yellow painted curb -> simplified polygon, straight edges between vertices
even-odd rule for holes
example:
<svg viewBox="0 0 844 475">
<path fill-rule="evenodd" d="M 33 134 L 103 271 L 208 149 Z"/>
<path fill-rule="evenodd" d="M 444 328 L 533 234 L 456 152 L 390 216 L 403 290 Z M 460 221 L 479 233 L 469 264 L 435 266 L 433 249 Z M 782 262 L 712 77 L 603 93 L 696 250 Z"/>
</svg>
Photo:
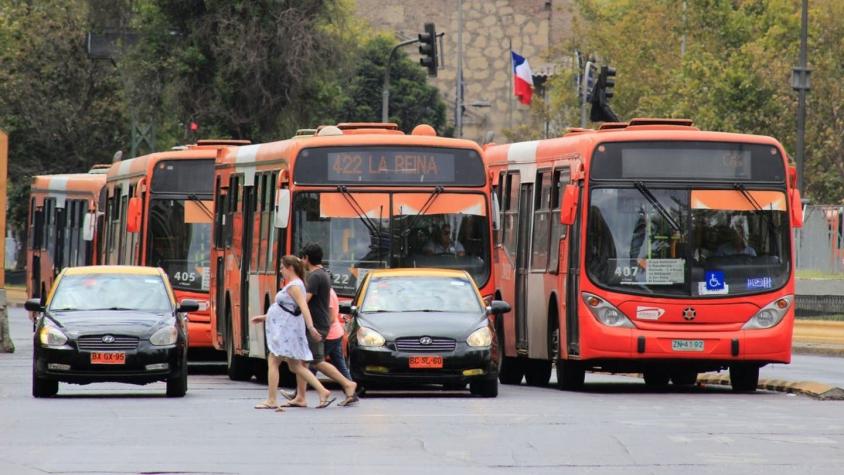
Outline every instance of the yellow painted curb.
<svg viewBox="0 0 844 475">
<path fill-rule="evenodd" d="M 794 326 L 793 339 L 795 344 L 825 344 L 840 345 L 844 348 L 844 322 L 838 321 L 808 320 L 796 320 Z"/>
<path fill-rule="evenodd" d="M 844 389 L 817 382 L 807 381 L 791 381 L 775 379 L 760 379 L 756 388 L 773 391 L 802 394 L 823 400 L 844 400 Z M 700 375 L 697 380 L 698 384 L 730 385 L 730 380 L 728 375 L 716 374 L 709 373 Z"/>
</svg>

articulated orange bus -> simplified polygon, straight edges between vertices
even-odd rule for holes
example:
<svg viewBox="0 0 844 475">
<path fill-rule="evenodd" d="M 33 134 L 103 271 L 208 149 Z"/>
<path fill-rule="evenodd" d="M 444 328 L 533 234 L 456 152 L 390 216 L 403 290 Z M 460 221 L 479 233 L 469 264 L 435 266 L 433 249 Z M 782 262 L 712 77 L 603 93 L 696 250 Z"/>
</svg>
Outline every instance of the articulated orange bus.
<svg viewBox="0 0 844 475">
<path fill-rule="evenodd" d="M 400 267 L 437 267 L 465 269 L 474 277 L 484 296 L 491 297 L 493 286 L 491 251 L 491 208 L 489 181 L 478 145 L 470 141 L 437 137 L 432 127 L 421 124 L 409 135 L 402 134 L 394 124 L 366 123 L 322 127 L 314 135 L 221 151 L 216 163 L 215 192 L 216 217 L 212 277 L 214 316 L 212 323 L 215 348 L 226 350 L 230 378 L 243 380 L 265 372 L 265 346 L 263 325 L 250 323 L 249 317 L 266 311 L 279 288 L 279 256 L 298 252 L 308 242 L 320 243 L 325 253 L 324 263 L 332 275 L 333 287 L 341 299 L 350 299 L 369 269 Z"/>
<path fill-rule="evenodd" d="M 513 302 L 514 311 L 504 319 L 505 355 L 500 374 L 502 383 L 548 384 L 553 362 L 561 388 L 576 388 L 584 383 L 585 370 L 643 373 L 647 385 L 694 384 L 699 372 L 728 369 L 734 390 L 755 390 L 761 365 L 790 362 L 794 308 L 794 264 L 792 228 L 802 225 L 802 211 L 794 167 L 789 165 L 783 146 L 771 137 L 700 131 L 687 120 L 635 119 L 627 123 L 604 124 L 599 130 L 574 129 L 561 138 L 489 147 L 485 153 L 502 206 L 502 227 L 496 238 L 497 297 Z"/>
<path fill-rule="evenodd" d="M 96 225 L 99 197 L 106 181 L 104 169 L 95 167 L 89 173 L 33 176 L 30 192 L 27 241 L 26 246 L 27 270 L 26 283 L 29 298 L 43 298 L 50 289 L 54 278 L 65 267 L 92 265 L 96 263 L 97 248 L 102 230 Z"/>
<path fill-rule="evenodd" d="M 101 249 L 100 262 L 104 264 L 133 265 L 160 267 L 166 272 L 178 300 L 191 299 L 199 302 L 199 311 L 189 314 L 189 348 L 212 348 L 209 308 L 211 232 L 214 214 L 213 192 L 214 160 L 219 150 L 247 143 L 243 141 L 218 141 L 214 140 L 147 155 L 114 163 L 108 171 L 102 206 L 105 213 L 105 236 Z"/>
</svg>

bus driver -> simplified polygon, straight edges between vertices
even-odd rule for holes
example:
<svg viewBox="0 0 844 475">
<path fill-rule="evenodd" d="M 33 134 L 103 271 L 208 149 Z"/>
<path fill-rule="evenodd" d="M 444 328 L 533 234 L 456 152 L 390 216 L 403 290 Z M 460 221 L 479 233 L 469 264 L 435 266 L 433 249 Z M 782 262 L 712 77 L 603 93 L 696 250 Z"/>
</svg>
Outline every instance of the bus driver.
<svg viewBox="0 0 844 475">
<path fill-rule="evenodd" d="M 428 255 L 446 255 L 465 256 L 465 250 L 461 243 L 452 239 L 451 232 L 451 228 L 449 224 L 445 224 L 440 228 L 439 233 L 433 233 L 430 241 L 426 243 L 423 249 L 424 253 Z"/>
</svg>

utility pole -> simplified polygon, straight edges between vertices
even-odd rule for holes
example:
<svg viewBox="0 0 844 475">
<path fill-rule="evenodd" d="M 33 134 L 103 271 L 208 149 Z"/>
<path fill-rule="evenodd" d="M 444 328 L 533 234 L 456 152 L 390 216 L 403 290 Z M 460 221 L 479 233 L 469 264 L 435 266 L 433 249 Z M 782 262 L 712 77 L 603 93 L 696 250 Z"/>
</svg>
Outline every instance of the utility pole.
<svg viewBox="0 0 844 475">
<path fill-rule="evenodd" d="M 457 59 L 456 82 L 455 117 L 455 137 L 462 138 L 463 134 L 463 73 L 462 69 L 463 53 L 463 43 L 462 39 L 463 27 L 463 0 L 459 0 L 458 5 L 458 27 L 457 40 L 458 46 Z"/>
<path fill-rule="evenodd" d="M 5 273 L 6 219 L 7 197 L 7 175 L 8 153 L 8 136 L 4 131 L 0 130 L 0 227 L 2 246 L 0 257 L 0 353 L 11 353 L 15 351 L 14 344 L 10 337 L 8 321 L 6 290 L 5 289 Z"/>
<path fill-rule="evenodd" d="M 798 179 L 798 189 L 804 197 L 805 195 L 805 181 L 804 177 L 805 161 L 805 144 L 806 94 L 810 87 L 810 76 L 811 70 L 807 64 L 808 11 L 808 0 L 802 0 L 799 65 L 793 69 L 792 80 L 792 86 L 798 93 L 797 127 L 796 148 L 796 160 Z"/>
</svg>

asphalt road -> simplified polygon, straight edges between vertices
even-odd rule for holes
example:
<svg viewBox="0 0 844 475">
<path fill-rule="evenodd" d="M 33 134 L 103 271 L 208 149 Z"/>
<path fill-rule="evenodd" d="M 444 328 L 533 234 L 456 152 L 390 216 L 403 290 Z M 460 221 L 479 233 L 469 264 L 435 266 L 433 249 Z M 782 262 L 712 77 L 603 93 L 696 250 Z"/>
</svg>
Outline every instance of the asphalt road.
<svg viewBox="0 0 844 475">
<path fill-rule="evenodd" d="M 574 393 L 545 388 L 503 386 L 497 399 L 475 398 L 460 392 L 374 392 L 353 408 L 291 409 L 283 413 L 251 409 L 265 394 L 265 387 L 253 382 L 236 383 L 219 374 L 191 374 L 188 395 L 182 399 L 165 399 L 163 383 L 144 386 L 109 384 L 78 386 L 61 384 L 58 397 L 35 400 L 30 393 L 31 355 L 30 328 L 21 309 L 11 309 L 12 333 L 18 351 L 13 354 L 0 354 L 0 474 L 87 473 L 308 473 L 557 473 L 646 474 L 818 473 L 839 474 L 844 472 L 844 403 L 777 393 L 733 394 L 725 388 L 711 387 L 653 391 L 632 377 L 587 375 L 588 389 Z M 794 375 L 842 374 L 843 359 L 795 356 Z"/>
</svg>

